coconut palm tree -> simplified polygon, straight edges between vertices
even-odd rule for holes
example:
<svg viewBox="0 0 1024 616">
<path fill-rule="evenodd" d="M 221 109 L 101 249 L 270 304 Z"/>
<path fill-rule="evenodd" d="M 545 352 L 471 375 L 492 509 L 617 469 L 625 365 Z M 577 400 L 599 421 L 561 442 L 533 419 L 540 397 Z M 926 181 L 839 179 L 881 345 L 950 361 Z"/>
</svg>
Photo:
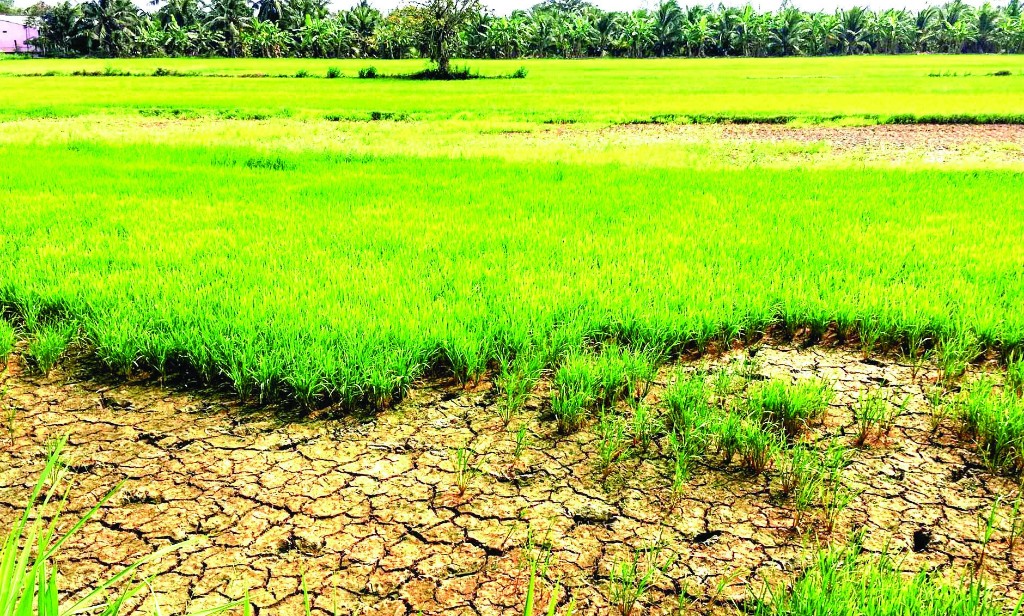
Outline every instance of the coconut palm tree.
<svg viewBox="0 0 1024 616">
<path fill-rule="evenodd" d="M 90 46 L 101 54 L 111 57 L 128 54 L 141 22 L 141 11 L 129 0 L 89 0 L 81 5 L 81 26 L 90 42 Z"/>
<path fill-rule="evenodd" d="M 662 57 L 676 53 L 682 41 L 683 14 L 676 0 L 663 0 L 654 13 L 654 50 L 656 54 Z"/>
<path fill-rule="evenodd" d="M 219 34 L 224 43 L 226 52 L 233 57 L 237 57 L 241 52 L 241 34 L 253 21 L 254 15 L 253 10 L 245 0 L 213 0 L 207 19 L 207 24 L 212 32 Z"/>
</svg>

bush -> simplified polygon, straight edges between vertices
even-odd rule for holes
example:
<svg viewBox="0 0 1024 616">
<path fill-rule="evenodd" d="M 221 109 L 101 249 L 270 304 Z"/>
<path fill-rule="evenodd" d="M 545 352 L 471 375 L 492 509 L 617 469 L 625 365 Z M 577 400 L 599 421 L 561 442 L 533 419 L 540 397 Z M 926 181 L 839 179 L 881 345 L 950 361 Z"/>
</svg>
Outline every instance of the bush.
<svg viewBox="0 0 1024 616">
<path fill-rule="evenodd" d="M 372 66 L 360 69 L 358 75 L 360 79 L 373 79 L 378 77 L 378 72 L 376 68 Z"/>
<path fill-rule="evenodd" d="M 521 66 L 514 71 L 514 72 L 509 75 L 510 78 L 515 79 L 523 79 L 527 77 L 528 72 L 525 66 Z"/>
<path fill-rule="evenodd" d="M 298 78 L 306 78 L 310 76 L 310 74 L 308 70 L 304 69 L 300 69 L 300 70 L 296 72 L 295 77 Z"/>
<path fill-rule="evenodd" d="M 339 67 L 329 67 L 327 71 L 326 77 L 329 79 L 334 79 L 339 78 L 343 75 Z"/>
</svg>

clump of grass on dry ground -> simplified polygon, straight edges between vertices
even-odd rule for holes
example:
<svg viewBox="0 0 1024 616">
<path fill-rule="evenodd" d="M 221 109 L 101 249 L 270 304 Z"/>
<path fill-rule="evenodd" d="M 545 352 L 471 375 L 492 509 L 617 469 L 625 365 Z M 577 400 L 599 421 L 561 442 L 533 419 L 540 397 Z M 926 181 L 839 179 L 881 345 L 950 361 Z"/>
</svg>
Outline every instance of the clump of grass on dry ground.
<svg viewBox="0 0 1024 616">
<path fill-rule="evenodd" d="M 925 570 L 909 577 L 901 568 L 898 558 L 885 554 L 874 555 L 863 552 L 858 542 L 854 541 L 850 546 L 820 551 L 793 585 L 772 588 L 755 602 L 752 613 L 758 616 L 795 616 L 806 614 L 894 616 L 904 614 L 927 616 L 1000 616 L 1011 613 L 1015 616 L 1020 612 L 1020 604 L 1011 611 L 990 592 L 983 583 L 968 576 L 958 583 L 945 581 L 937 574 Z"/>
</svg>

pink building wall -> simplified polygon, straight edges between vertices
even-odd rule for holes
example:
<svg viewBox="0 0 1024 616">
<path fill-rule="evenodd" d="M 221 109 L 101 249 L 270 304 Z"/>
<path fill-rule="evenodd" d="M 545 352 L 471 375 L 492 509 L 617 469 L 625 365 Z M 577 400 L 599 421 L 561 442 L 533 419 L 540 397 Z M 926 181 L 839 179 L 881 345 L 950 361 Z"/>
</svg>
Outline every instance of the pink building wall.
<svg viewBox="0 0 1024 616">
<path fill-rule="evenodd" d="M 0 15 L 0 53 L 24 53 L 33 51 L 32 47 L 25 42 L 38 36 L 38 30 L 24 24 L 26 18 L 22 17 L 12 17 Z"/>
</svg>

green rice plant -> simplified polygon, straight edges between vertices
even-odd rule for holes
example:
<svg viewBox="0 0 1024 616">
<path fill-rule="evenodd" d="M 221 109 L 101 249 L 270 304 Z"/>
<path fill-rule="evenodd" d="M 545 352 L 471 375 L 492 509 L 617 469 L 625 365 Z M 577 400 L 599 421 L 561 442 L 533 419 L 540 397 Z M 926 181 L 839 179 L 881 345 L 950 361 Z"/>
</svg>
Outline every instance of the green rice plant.
<svg viewBox="0 0 1024 616">
<path fill-rule="evenodd" d="M 515 360 L 502 362 L 500 372 L 495 381 L 498 391 L 503 394 L 496 405 L 498 413 L 507 427 L 514 416 L 521 412 L 540 378 L 543 366 L 541 355 L 534 353 L 518 355 Z"/>
<path fill-rule="evenodd" d="M 957 402 L 956 411 L 965 436 L 973 439 L 975 449 L 985 465 L 993 471 L 1016 475 L 1024 471 L 1024 401 L 1009 391 L 997 392 L 991 381 L 983 380 L 971 384 Z"/>
<path fill-rule="evenodd" d="M 583 354 L 574 354 L 567 358 L 555 373 L 554 384 L 556 392 L 552 400 L 552 412 L 556 419 L 559 431 L 563 434 L 568 434 L 576 431 L 582 426 L 592 405 L 596 403 L 602 386 L 593 364 Z"/>
<path fill-rule="evenodd" d="M 378 71 L 375 66 L 370 66 L 359 69 L 358 74 L 359 79 L 373 79 L 378 77 Z"/>
<path fill-rule="evenodd" d="M 297 401 L 306 409 L 313 409 L 327 393 L 328 389 L 327 377 L 322 368 L 311 361 L 307 360 L 298 365 L 291 366 L 291 370 L 285 380 Z M 242 373 L 238 376 L 244 379 L 248 379 L 248 373 Z"/>
<path fill-rule="evenodd" d="M 77 330 L 76 325 L 69 323 L 42 326 L 30 339 L 27 348 L 27 357 L 36 370 L 44 375 L 48 375 L 63 355 Z"/>
<path fill-rule="evenodd" d="M 643 348 L 622 353 L 626 385 L 626 396 L 634 404 L 641 402 L 648 396 L 651 387 L 657 377 L 658 369 L 663 360 L 662 354 L 651 348 Z"/>
<path fill-rule="evenodd" d="M 342 72 L 340 68 L 332 66 L 327 69 L 326 76 L 327 79 L 336 79 L 342 77 Z"/>
<path fill-rule="evenodd" d="M 649 406 L 641 403 L 634 409 L 631 434 L 632 436 L 632 445 L 633 449 L 639 452 L 646 452 L 650 447 L 653 441 L 662 434 L 664 426 L 661 420 L 653 411 Z"/>
<path fill-rule="evenodd" d="M 750 422 L 737 413 L 729 412 L 724 415 L 713 428 L 717 447 L 717 452 L 722 455 L 726 464 L 730 463 L 737 453 L 741 453 L 746 439 L 746 432 L 750 430 Z"/>
<path fill-rule="evenodd" d="M 983 575 L 988 546 L 994 535 L 997 527 L 999 507 L 1001 503 L 1001 496 L 997 496 L 992 505 L 987 516 L 981 517 L 981 535 L 979 543 L 979 553 L 978 558 L 974 566 L 974 576 L 979 577 Z"/>
<path fill-rule="evenodd" d="M 887 554 L 871 555 L 864 553 L 860 539 L 855 538 L 848 546 L 818 551 L 811 562 L 790 587 L 783 583 L 771 587 L 761 596 L 753 598 L 749 613 L 753 616 L 795 616 L 806 614 L 897 616 L 901 614 L 924 616 L 1017 616 L 1021 610 L 1019 604 L 1011 613 L 991 591 L 974 579 L 965 576 L 957 585 L 944 582 L 941 572 L 924 569 L 912 576 L 906 576 L 900 562 Z"/>
<path fill-rule="evenodd" d="M 608 411 L 602 411 L 598 424 L 598 447 L 599 467 L 605 477 L 611 472 L 613 464 L 625 454 L 628 448 L 622 419 L 617 415 Z"/>
<path fill-rule="evenodd" d="M 956 335 L 947 336 L 941 340 L 938 346 L 936 358 L 941 380 L 948 385 L 964 374 L 969 366 L 980 354 L 980 349 L 976 338 L 968 332 L 962 332 Z"/>
<path fill-rule="evenodd" d="M 1024 490 L 1019 487 L 1017 496 L 1014 500 L 1010 510 L 1009 519 L 1008 552 L 1012 553 L 1017 540 L 1024 534 L 1024 516 L 1022 516 L 1022 497 L 1024 497 Z"/>
<path fill-rule="evenodd" d="M 822 481 L 818 482 L 818 498 L 822 511 L 827 532 L 832 532 L 842 512 L 846 510 L 858 495 L 844 484 L 842 470 L 848 465 L 850 458 L 849 452 L 838 442 L 834 442 L 824 454 L 822 468 L 823 468 Z"/>
<path fill-rule="evenodd" d="M 834 391 L 831 385 L 817 379 L 807 379 L 791 385 L 781 380 L 771 380 L 751 389 L 747 399 L 747 409 L 752 418 L 767 426 L 774 426 L 782 432 L 786 438 L 791 439 L 798 435 L 810 422 L 821 418 L 834 396 Z"/>
<path fill-rule="evenodd" d="M 664 392 L 663 399 L 667 408 L 667 429 L 685 432 L 697 425 L 702 424 L 710 412 L 709 395 L 707 383 L 701 374 L 678 371 L 674 381 Z"/>
<path fill-rule="evenodd" d="M 635 550 L 630 559 L 614 562 L 609 571 L 609 600 L 621 616 L 630 616 L 637 604 L 645 598 L 651 587 L 660 575 L 665 575 L 673 561 L 671 557 L 661 560 L 661 546 L 655 545 Z"/>
<path fill-rule="evenodd" d="M 473 477 L 476 473 L 476 469 L 471 464 L 471 460 L 473 453 L 466 447 L 460 447 L 455 449 L 451 450 L 450 456 L 455 476 L 455 484 L 460 496 L 463 496 L 467 490 Z"/>
<path fill-rule="evenodd" d="M 805 492 L 809 486 L 814 486 L 819 481 L 822 474 L 818 454 L 805 446 L 799 445 L 787 449 L 781 447 L 776 453 L 775 467 L 778 472 L 778 479 L 780 487 L 780 497 L 785 498 Z"/>
<path fill-rule="evenodd" d="M 1011 354 L 1007 363 L 1005 383 L 1008 388 L 1019 396 L 1024 397 L 1024 352 L 1019 351 Z M 0 341 L 0 351 L 3 347 L 2 341 Z M 3 352 L 0 352 L 1 357 Z"/>
<path fill-rule="evenodd" d="M 712 388 L 716 397 L 724 403 L 728 395 L 733 392 L 734 376 L 732 372 L 725 367 L 716 371 L 713 379 Z"/>
<path fill-rule="evenodd" d="M 928 345 L 930 344 L 931 340 L 926 324 L 914 324 L 907 327 L 904 344 L 901 347 L 901 356 L 903 360 L 911 365 L 911 378 L 915 380 L 920 370 L 929 357 Z"/>
<path fill-rule="evenodd" d="M 683 432 L 671 431 L 668 435 L 669 448 L 672 454 L 672 493 L 677 497 L 681 495 L 687 482 L 691 477 L 693 468 L 700 460 L 706 451 L 708 436 L 703 429 L 694 429 Z"/>
<path fill-rule="evenodd" d="M 945 421 L 950 417 L 953 405 L 947 402 L 943 396 L 944 390 L 940 387 L 932 387 L 926 391 L 926 398 L 929 404 L 929 426 L 932 434 L 934 435 Z"/>
<path fill-rule="evenodd" d="M 747 421 L 742 423 L 739 433 L 737 452 L 740 456 L 742 465 L 746 471 L 756 476 L 765 473 L 770 469 L 778 454 L 785 444 L 781 437 L 774 431 L 763 427 L 758 423 Z"/>
<path fill-rule="evenodd" d="M 601 351 L 593 360 L 593 368 L 597 381 L 596 397 L 601 408 L 610 408 L 617 401 L 625 397 L 630 387 L 627 362 L 628 352 L 615 343 L 603 347 Z"/>
<path fill-rule="evenodd" d="M 854 422 L 856 427 L 855 444 L 859 448 L 865 444 L 873 429 L 880 425 L 888 413 L 889 402 L 888 397 L 881 389 L 869 393 L 865 392 L 860 392 L 853 409 L 854 415 Z"/>
<path fill-rule="evenodd" d="M 521 459 L 522 455 L 530 444 L 530 433 L 526 425 L 524 424 L 514 433 L 514 440 L 513 459 L 517 462 Z"/>
<path fill-rule="evenodd" d="M 8 359 L 14 350 L 16 339 L 16 335 L 14 329 L 10 323 L 4 319 L 0 319 L 0 364 L 3 368 L 7 368 Z"/>
</svg>

